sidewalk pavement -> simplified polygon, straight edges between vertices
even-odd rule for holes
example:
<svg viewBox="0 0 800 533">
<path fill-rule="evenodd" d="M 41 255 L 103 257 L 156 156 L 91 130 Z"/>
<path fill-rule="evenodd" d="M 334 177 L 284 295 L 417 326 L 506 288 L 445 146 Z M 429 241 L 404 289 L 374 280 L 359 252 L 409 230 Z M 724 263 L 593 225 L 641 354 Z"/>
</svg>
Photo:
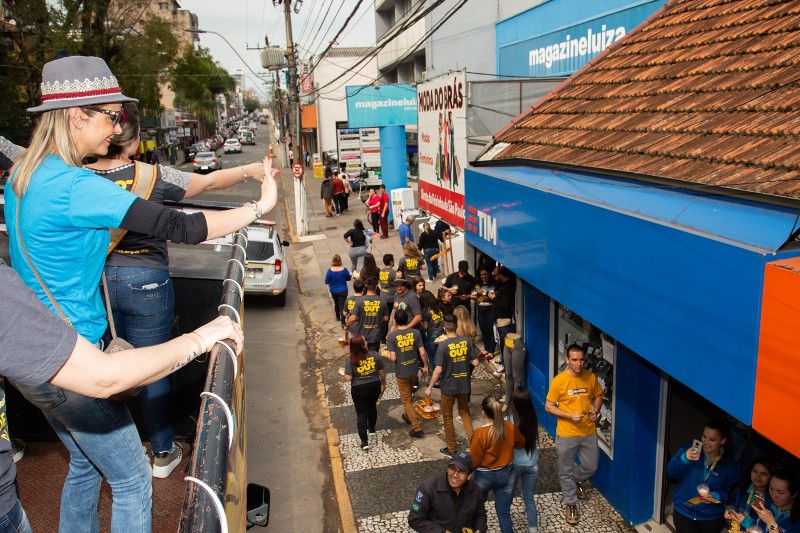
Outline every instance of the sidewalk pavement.
<svg viewBox="0 0 800 533">
<path fill-rule="evenodd" d="M 300 299 L 310 344 L 314 343 L 318 356 L 319 400 L 326 408 L 331 429 L 328 433 L 331 465 L 344 532 L 408 532 L 407 515 L 419 484 L 428 477 L 444 469 L 447 460 L 438 452 L 445 444 L 441 417 L 422 421 L 425 436 L 421 439 L 412 439 L 401 416 L 403 411 L 394 377 L 393 364 L 387 361 L 387 386 L 378 408 L 377 434 L 370 435 L 371 450 L 361 451 L 349 385 L 342 381 L 344 358 L 348 350 L 337 345 L 342 333 L 324 282 L 324 276 L 333 254 L 339 253 L 349 269 L 349 259 L 343 235 L 358 217 L 368 226 L 364 206 L 351 194 L 349 212 L 328 219 L 319 196 L 320 180 L 314 179 L 311 171 L 306 172 L 308 203 L 309 236 L 297 237 L 294 233 L 294 203 L 291 172 L 285 168 L 281 176 L 286 202 L 286 211 L 295 244 L 290 249 L 291 268 L 297 273 L 300 289 Z M 557 531 L 602 533 L 634 531 L 593 487 L 587 487 L 588 498 L 579 502 L 579 526 L 570 528 L 565 521 L 556 469 L 555 445 L 552 439 L 542 430 L 540 434 L 540 471 L 537 487 L 538 522 L 540 533 Z M 493 364 L 485 361 L 473 372 L 470 410 L 474 424 L 480 424 L 480 403 L 486 394 L 503 395 L 502 381 L 492 375 Z M 381 267 L 383 253 L 394 253 L 396 261 L 403 256 L 397 232 L 390 228 L 389 239 L 374 239 L 371 251 Z M 512 506 L 512 519 L 515 531 L 528 531 L 525 510 L 518 490 Z M 486 508 L 489 515 L 489 531 L 500 531 L 491 494 Z M 468 445 L 462 425 L 455 421 L 459 449 L 467 449 Z M 442 278 L 427 284 L 439 288 Z M 439 401 L 439 391 L 434 389 L 433 400 Z"/>
</svg>

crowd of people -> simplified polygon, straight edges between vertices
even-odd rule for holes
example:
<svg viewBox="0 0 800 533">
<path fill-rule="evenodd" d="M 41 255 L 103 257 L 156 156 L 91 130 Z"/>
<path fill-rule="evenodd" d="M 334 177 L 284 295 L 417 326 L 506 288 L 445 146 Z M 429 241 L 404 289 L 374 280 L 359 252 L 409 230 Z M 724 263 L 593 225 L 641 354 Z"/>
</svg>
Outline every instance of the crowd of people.
<svg viewBox="0 0 800 533">
<path fill-rule="evenodd" d="M 209 350 L 215 343 L 229 338 L 238 354 L 244 339 L 239 325 L 224 317 L 170 341 L 174 307 L 165 241 L 197 243 L 236 231 L 273 209 L 277 201 L 276 171 L 270 160 L 204 176 L 179 172 L 161 165 L 148 165 L 132 158 L 140 143 L 136 99 L 124 95 L 105 61 L 96 57 L 70 56 L 51 61 L 42 68 L 41 104 L 27 110 L 40 115 L 27 148 L 2 143 L 11 173 L 5 189 L 5 211 L 12 267 L 0 266 L 2 315 L 19 317 L 24 329 L 4 320 L 0 332 L 0 370 L 31 403 L 40 408 L 70 455 L 69 469 L 62 491 L 59 531 L 99 531 L 98 502 L 103 477 L 112 488 L 111 532 L 150 531 L 152 527 L 152 477 L 166 477 L 180 461 L 181 449 L 174 441 L 163 400 L 169 401 L 169 385 L 165 377 Z M 250 176 L 262 181 L 260 198 L 233 210 L 187 214 L 162 206 L 163 199 L 180 199 L 208 190 L 228 187 Z M 17 493 L 9 440 L 0 438 L 0 519 L 17 531 L 30 531 L 30 525 Z M 134 386 L 145 386 L 140 398 L 154 457 L 153 467 L 150 463 L 126 403 L 107 399 Z M 101 351 L 111 340 L 110 319 L 135 348 L 110 354 Z"/>
</svg>

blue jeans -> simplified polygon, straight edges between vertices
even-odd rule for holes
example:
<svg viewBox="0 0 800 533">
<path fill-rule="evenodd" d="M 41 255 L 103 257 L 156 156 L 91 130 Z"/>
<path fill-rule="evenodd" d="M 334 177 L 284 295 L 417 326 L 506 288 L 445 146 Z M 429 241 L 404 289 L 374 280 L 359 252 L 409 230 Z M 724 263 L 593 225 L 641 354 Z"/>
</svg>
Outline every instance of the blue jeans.
<svg viewBox="0 0 800 533">
<path fill-rule="evenodd" d="M 428 277 L 429 281 L 433 281 L 438 273 L 438 260 L 432 260 L 431 257 L 439 253 L 439 248 L 424 248 L 423 251 L 424 257 L 427 267 Z"/>
<path fill-rule="evenodd" d="M 137 348 L 155 345 L 169 341 L 172 335 L 175 301 L 173 286 L 168 270 L 138 267 L 106 267 L 105 272 L 108 285 L 108 289 L 117 334 Z M 153 454 L 172 450 L 173 432 L 171 425 L 171 389 L 169 380 L 165 377 L 144 387 L 139 394 L 139 399 L 143 416 L 150 440 Z"/>
<path fill-rule="evenodd" d="M 529 528 L 537 528 L 538 518 L 536 503 L 534 498 L 539 471 L 538 459 L 539 453 L 537 448 L 533 455 L 533 464 L 529 465 L 522 465 L 514 464 L 515 486 L 518 480 L 522 479 L 522 497 L 524 502 Z"/>
<path fill-rule="evenodd" d="M 124 404 L 85 396 L 62 389 L 48 383 L 39 386 L 29 387 L 12 382 L 25 398 L 41 410 L 70 454 L 69 470 L 62 489 L 59 533 L 89 532 L 99 533 L 98 504 L 102 479 L 106 478 L 112 490 L 111 533 L 150 533 L 152 526 L 152 470 L 131 415 Z"/>
<path fill-rule="evenodd" d="M 500 469 L 488 471 L 480 470 L 476 470 L 474 474 L 474 480 L 481 489 L 484 500 L 488 497 L 489 490 L 493 490 L 495 499 L 495 508 L 502 533 L 513 533 L 510 510 L 514 491 L 515 483 L 514 467 L 511 465 Z"/>
<path fill-rule="evenodd" d="M 25 512 L 19 500 L 17 501 L 10 511 L 6 514 L 0 517 L 0 533 L 32 533 L 31 527 Z"/>
</svg>

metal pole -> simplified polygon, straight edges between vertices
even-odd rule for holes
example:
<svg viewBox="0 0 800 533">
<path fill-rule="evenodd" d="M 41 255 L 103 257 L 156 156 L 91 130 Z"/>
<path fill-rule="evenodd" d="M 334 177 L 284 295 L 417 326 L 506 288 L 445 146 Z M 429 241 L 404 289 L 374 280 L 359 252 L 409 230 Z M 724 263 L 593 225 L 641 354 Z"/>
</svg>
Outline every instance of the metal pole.
<svg viewBox="0 0 800 533">
<path fill-rule="evenodd" d="M 291 14 L 291 0 L 283 0 L 287 43 L 288 85 L 290 104 L 289 137 L 295 157 L 295 161 L 300 162 L 302 158 L 302 148 L 300 144 L 301 135 L 300 108 L 298 94 L 296 61 L 292 35 Z M 294 179 L 296 231 L 300 237 L 308 233 L 307 224 L 304 177 Z M 295 121 L 294 131 L 291 127 L 291 120 Z"/>
</svg>

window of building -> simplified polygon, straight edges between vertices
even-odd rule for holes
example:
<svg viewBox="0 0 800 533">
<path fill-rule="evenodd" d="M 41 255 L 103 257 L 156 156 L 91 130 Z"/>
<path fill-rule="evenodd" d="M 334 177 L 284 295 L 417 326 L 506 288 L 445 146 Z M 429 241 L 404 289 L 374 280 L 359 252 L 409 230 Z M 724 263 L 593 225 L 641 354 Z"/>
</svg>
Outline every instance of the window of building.
<svg viewBox="0 0 800 533">
<path fill-rule="evenodd" d="M 603 401 L 597 421 L 597 431 L 600 448 L 613 458 L 614 403 L 615 359 L 617 344 L 614 339 L 563 305 L 556 303 L 555 340 L 555 354 L 554 375 L 566 369 L 566 352 L 568 347 L 574 343 L 586 349 L 586 362 L 584 368 L 595 373 L 604 391 Z"/>
</svg>

